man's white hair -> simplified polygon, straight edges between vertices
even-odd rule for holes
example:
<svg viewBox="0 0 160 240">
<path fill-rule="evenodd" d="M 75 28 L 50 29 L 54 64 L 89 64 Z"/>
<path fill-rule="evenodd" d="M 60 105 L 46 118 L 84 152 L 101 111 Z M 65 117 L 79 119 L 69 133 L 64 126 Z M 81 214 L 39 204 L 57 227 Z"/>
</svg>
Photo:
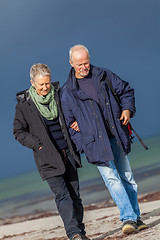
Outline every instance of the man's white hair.
<svg viewBox="0 0 160 240">
<path fill-rule="evenodd" d="M 30 70 L 30 77 L 33 82 L 35 82 L 35 78 L 37 77 L 44 76 L 51 76 L 51 71 L 47 65 L 45 64 L 39 63 L 37 64 L 33 64 Z"/>
<path fill-rule="evenodd" d="M 83 50 L 85 50 L 87 53 L 90 59 L 89 51 L 88 50 L 84 45 L 78 44 L 79 45 L 74 45 L 74 46 L 70 48 L 69 53 L 69 59 L 72 63 L 72 56 L 74 51 Z"/>
</svg>

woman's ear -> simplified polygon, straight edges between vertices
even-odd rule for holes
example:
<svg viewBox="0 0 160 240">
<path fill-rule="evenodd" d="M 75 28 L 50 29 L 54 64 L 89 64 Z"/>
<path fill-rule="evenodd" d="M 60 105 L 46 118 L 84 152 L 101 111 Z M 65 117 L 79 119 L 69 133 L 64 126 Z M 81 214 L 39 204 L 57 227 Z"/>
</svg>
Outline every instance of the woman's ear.
<svg viewBox="0 0 160 240">
<path fill-rule="evenodd" d="M 31 79 L 30 81 L 32 86 L 35 87 L 35 85 L 33 81 Z"/>
</svg>

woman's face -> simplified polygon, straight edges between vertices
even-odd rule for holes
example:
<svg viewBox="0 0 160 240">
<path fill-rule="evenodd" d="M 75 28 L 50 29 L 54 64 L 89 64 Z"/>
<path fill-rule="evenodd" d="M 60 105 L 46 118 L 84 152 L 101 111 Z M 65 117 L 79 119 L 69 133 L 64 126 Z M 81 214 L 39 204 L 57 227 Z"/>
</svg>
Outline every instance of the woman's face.
<svg viewBox="0 0 160 240">
<path fill-rule="evenodd" d="M 32 85 L 36 90 L 37 94 L 41 96 L 45 96 L 50 92 L 51 80 L 51 76 L 47 75 L 42 75 L 44 76 L 40 76 L 36 77 L 34 83 L 31 79 L 31 83 Z"/>
</svg>

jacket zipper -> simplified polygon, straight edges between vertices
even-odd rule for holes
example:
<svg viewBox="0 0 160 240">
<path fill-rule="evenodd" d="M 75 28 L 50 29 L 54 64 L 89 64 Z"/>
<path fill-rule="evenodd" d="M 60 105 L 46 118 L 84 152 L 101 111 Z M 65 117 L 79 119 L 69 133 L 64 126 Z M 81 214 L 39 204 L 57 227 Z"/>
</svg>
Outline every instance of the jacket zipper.
<svg viewBox="0 0 160 240">
<path fill-rule="evenodd" d="M 117 139 L 114 133 L 112 131 L 114 130 L 112 130 L 113 128 L 110 124 L 109 120 L 108 122 L 108 111 L 106 107 L 106 105 L 108 105 L 109 104 L 106 99 L 105 96 L 104 89 L 100 86 L 101 91 L 103 95 L 105 102 L 105 106 L 107 118 L 107 122 L 109 127 L 112 134 L 116 139 L 117 144 L 121 147 L 122 151 L 123 149 L 121 145 Z M 104 76 L 102 76 L 101 81 L 103 77 Z"/>
<path fill-rule="evenodd" d="M 107 105 L 109 104 L 106 99 L 105 96 L 104 89 L 102 88 L 100 88 L 104 98 L 105 103 L 106 115 L 107 119 L 106 120 L 109 128 L 113 136 L 114 136 L 116 135 L 112 132 L 113 130 L 111 129 L 113 129 L 108 119 L 110 118 L 108 118 L 109 114 L 108 116 L 108 110 L 106 106 Z"/>
<path fill-rule="evenodd" d="M 102 137 L 102 138 L 104 149 L 106 152 L 107 154 L 107 150 L 105 146 L 103 137 L 102 133 L 102 131 L 99 120 L 97 115 L 93 104 L 91 100 L 89 100 L 93 110 L 93 114 L 95 115 L 98 125 L 100 133 L 99 137 Z M 107 161 L 107 158 L 106 159 Z"/>
</svg>

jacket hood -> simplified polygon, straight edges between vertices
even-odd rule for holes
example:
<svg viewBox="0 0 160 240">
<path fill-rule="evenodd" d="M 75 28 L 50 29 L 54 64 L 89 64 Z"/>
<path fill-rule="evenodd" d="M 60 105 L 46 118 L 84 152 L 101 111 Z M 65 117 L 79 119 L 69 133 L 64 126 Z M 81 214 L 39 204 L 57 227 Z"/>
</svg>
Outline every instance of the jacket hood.
<svg viewBox="0 0 160 240">
<path fill-rule="evenodd" d="M 72 67 L 69 73 L 68 80 L 67 78 L 66 86 L 69 90 L 74 91 L 79 89 L 77 81 L 76 82 L 75 71 L 73 67 Z M 100 79 L 101 79 L 102 74 L 103 76 L 104 69 L 102 68 L 96 67 L 90 64 L 90 74 L 91 72 L 92 76 L 95 76 Z"/>
<path fill-rule="evenodd" d="M 16 96 L 17 102 L 21 102 L 28 101 L 30 99 L 29 90 L 28 88 L 27 90 L 23 90 L 23 91 L 17 93 Z"/>
</svg>

